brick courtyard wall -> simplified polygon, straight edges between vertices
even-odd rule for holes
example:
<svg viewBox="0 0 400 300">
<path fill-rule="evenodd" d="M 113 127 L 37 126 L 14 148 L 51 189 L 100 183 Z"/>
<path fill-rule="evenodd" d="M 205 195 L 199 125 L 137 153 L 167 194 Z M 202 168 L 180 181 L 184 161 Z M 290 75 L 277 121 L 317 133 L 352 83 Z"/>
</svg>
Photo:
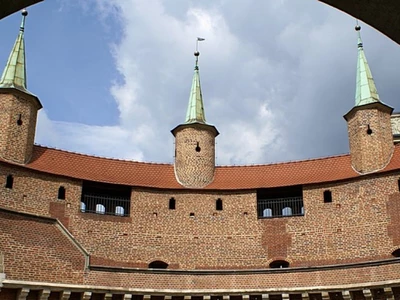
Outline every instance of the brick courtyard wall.
<svg viewBox="0 0 400 300">
<path fill-rule="evenodd" d="M 80 202 L 81 192 L 81 181 L 66 178 L 38 172 L 30 171 L 22 167 L 14 166 L 4 163 L 0 163 L 0 207 L 11 209 L 22 212 L 36 214 L 44 216 L 51 216 L 59 219 L 66 226 L 68 226 L 68 218 L 72 209 L 77 210 L 77 206 Z M 13 189 L 5 188 L 7 175 L 13 175 Z M 64 187 L 66 191 L 65 200 L 58 199 L 58 190 L 60 186 Z"/>
<path fill-rule="evenodd" d="M 350 148 L 350 152 L 353 166 L 359 173 L 367 173 L 384 168 L 389 162 L 393 152 L 393 145 L 390 113 L 386 107 L 378 104 L 378 106 L 374 107 L 353 109 L 353 111 L 348 114 L 348 129 Z M 368 124 L 373 133 L 367 134 Z"/>
<path fill-rule="evenodd" d="M 49 282 L 78 283 L 82 283 L 85 266 L 85 259 L 84 255 L 56 225 L 55 221 L 38 218 L 0 210 L 0 250 L 4 255 L 4 272 L 8 280 L 19 280 Z"/>
<path fill-rule="evenodd" d="M 283 272 L 280 270 L 275 270 L 268 273 L 251 272 L 243 274 L 238 273 L 224 274 L 189 274 L 189 272 L 179 274 L 157 273 L 142 273 L 91 271 L 85 279 L 85 283 L 89 285 L 95 284 L 99 285 L 139 289 L 150 289 L 161 290 L 165 289 L 182 290 L 189 290 L 193 293 L 197 290 L 236 290 L 240 291 L 247 290 L 274 290 L 282 292 L 294 289 L 328 287 L 339 289 L 346 285 L 361 285 L 366 283 L 387 282 L 398 280 L 400 272 L 400 263 L 356 268 L 343 268 L 308 271 L 295 271 Z"/>
<path fill-rule="evenodd" d="M 36 101 L 33 97 L 15 90 L 11 93 L 4 89 L 5 94 L 0 91 L 0 156 L 4 159 L 22 164 L 28 162 L 32 155 L 35 133 L 36 128 L 37 112 L 39 107 Z M 22 123 L 16 123 L 20 119 Z"/>
<path fill-rule="evenodd" d="M 304 187 L 303 191 L 305 212 L 305 216 L 264 219 L 257 219 L 256 191 L 222 192 L 165 191 L 145 189 L 132 189 L 131 215 L 129 218 L 80 213 L 71 216 L 72 232 L 77 239 L 96 259 L 97 264 L 110 265 L 145 267 L 152 261 L 160 260 L 170 264 L 170 268 L 195 269 L 228 269 L 267 268 L 273 260 L 284 259 L 290 262 L 291 266 L 314 266 L 390 258 L 393 251 L 400 247 L 398 236 L 400 221 L 396 214 L 388 213 L 388 206 L 392 198 L 398 196 L 397 175 L 376 176 L 368 176 L 363 179 L 347 182 Z M 332 203 L 324 203 L 323 192 L 330 189 L 333 199 Z M 215 202 L 219 197 L 223 202 L 223 211 L 216 211 Z M 176 209 L 168 209 L 169 198 L 174 198 L 176 202 Z"/>
<path fill-rule="evenodd" d="M 11 167 L 4 163 L 0 165 L 0 207 L 29 213 L 58 218 L 78 241 L 90 253 L 92 265 L 146 268 L 152 261 L 164 261 L 173 269 L 266 269 L 273 260 L 287 260 L 291 267 L 302 267 L 359 262 L 392 258 L 391 253 L 400 247 L 400 222 L 398 204 L 399 195 L 398 186 L 399 174 L 368 175 L 358 179 L 327 184 L 313 185 L 303 187 L 304 216 L 259 219 L 257 212 L 257 198 L 255 190 L 241 191 L 161 190 L 155 189 L 133 188 L 131 193 L 130 216 L 124 217 L 85 213 L 80 212 L 81 181 L 34 172 L 21 167 Z M 14 188 L 10 190 L 4 187 L 5 176 L 10 173 L 14 174 Z M 66 200 L 57 200 L 57 192 L 60 185 L 66 187 Z M 327 190 L 332 191 L 332 203 L 324 203 L 323 193 Z M 222 199 L 223 210 L 216 210 L 216 199 Z M 175 209 L 169 209 L 170 198 L 175 198 Z M 7 251 L 0 250 L 7 257 Z"/>
</svg>

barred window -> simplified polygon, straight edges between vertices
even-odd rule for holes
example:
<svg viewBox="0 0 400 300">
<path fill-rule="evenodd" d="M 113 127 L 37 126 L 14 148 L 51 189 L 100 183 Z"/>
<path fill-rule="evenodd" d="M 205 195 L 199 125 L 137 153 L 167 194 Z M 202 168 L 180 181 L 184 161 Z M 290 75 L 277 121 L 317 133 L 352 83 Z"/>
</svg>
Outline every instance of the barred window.
<svg viewBox="0 0 400 300">
<path fill-rule="evenodd" d="M 128 186 L 116 185 L 84 181 L 82 188 L 80 211 L 84 213 L 92 213 L 119 216 L 129 216 L 130 212 L 130 206 L 131 188 Z"/>
<path fill-rule="evenodd" d="M 257 199 L 258 217 L 261 218 L 284 217 L 296 216 L 300 216 L 304 215 L 304 208 L 302 192 L 302 186 L 292 186 L 294 187 L 275 188 L 257 189 Z"/>
</svg>

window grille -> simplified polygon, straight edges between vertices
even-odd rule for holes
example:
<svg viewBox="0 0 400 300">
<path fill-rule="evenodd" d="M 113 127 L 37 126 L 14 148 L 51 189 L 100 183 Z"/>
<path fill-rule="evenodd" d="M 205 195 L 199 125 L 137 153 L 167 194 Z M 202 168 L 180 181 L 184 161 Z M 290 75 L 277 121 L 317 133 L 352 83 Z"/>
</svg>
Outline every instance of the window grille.
<svg viewBox="0 0 400 300">
<path fill-rule="evenodd" d="M 290 197 L 286 198 L 266 199 L 257 199 L 258 213 L 258 217 L 261 218 L 282 217 L 291 216 L 300 216 L 304 215 L 303 198 L 301 197 Z"/>
<path fill-rule="evenodd" d="M 80 208 L 81 212 L 90 213 L 104 214 L 108 215 L 125 216 L 129 216 L 130 206 L 130 199 L 123 197 L 115 197 L 107 196 L 91 195 L 85 194 L 87 195 L 82 195 L 82 200 Z"/>
</svg>

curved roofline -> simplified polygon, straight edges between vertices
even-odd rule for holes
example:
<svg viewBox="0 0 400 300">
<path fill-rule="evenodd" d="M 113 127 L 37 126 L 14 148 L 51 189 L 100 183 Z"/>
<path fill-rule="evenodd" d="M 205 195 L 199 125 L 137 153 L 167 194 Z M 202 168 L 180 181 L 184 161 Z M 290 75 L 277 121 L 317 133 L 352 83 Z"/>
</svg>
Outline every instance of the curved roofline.
<svg viewBox="0 0 400 300">
<path fill-rule="evenodd" d="M 18 166 L 30 170 L 77 180 L 98 182 L 123 185 L 140 188 L 149 188 L 169 190 L 190 190 L 180 184 L 176 178 L 173 164 L 151 163 L 98 157 L 35 145 L 31 161 L 23 166 L 0 158 L 0 162 Z M 254 190 L 260 188 L 270 188 L 299 185 L 308 185 L 335 182 L 357 178 L 368 175 L 357 173 L 352 166 L 350 154 L 344 154 L 335 156 L 271 164 L 235 166 L 216 166 L 214 181 L 205 187 L 195 190 L 202 191 L 225 191 Z M 379 174 L 391 171 L 400 171 L 400 145 L 395 145 L 392 158 L 386 167 L 372 174 Z"/>
</svg>

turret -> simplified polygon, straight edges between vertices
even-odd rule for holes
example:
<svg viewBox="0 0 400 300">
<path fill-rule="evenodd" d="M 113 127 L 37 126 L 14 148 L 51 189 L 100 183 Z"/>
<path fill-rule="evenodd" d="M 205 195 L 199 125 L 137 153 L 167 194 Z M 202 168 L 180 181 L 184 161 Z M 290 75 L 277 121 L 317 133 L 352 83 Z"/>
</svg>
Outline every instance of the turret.
<svg viewBox="0 0 400 300">
<path fill-rule="evenodd" d="M 212 125 L 206 123 L 204 108 L 200 83 L 199 68 L 198 63 L 199 53 L 197 50 L 195 53 L 196 60 L 193 79 L 185 122 L 177 126 L 171 131 L 175 138 L 175 174 L 178 181 L 184 186 L 190 188 L 202 188 L 210 184 L 214 180 L 215 160 L 215 137 L 219 134 L 216 128 Z"/>
<path fill-rule="evenodd" d="M 19 33 L 1 77 L 0 82 L 0 157 L 6 160 L 22 164 L 28 163 L 32 155 L 35 133 L 37 116 L 37 112 L 42 106 L 38 98 L 27 90 L 26 75 L 25 46 L 24 39 L 25 19 L 27 15 L 27 10 L 22 11 L 22 20 Z"/>
<path fill-rule="evenodd" d="M 355 28 L 358 34 L 358 52 L 357 75 L 355 105 L 344 117 L 348 124 L 348 129 L 351 159 L 353 167 L 356 171 L 363 174 L 377 171 L 384 168 L 390 161 L 393 151 L 393 144 L 391 124 L 390 119 L 393 109 L 380 101 L 372 75 L 366 59 L 361 38 L 360 31 L 361 27 L 357 25 Z"/>
</svg>

